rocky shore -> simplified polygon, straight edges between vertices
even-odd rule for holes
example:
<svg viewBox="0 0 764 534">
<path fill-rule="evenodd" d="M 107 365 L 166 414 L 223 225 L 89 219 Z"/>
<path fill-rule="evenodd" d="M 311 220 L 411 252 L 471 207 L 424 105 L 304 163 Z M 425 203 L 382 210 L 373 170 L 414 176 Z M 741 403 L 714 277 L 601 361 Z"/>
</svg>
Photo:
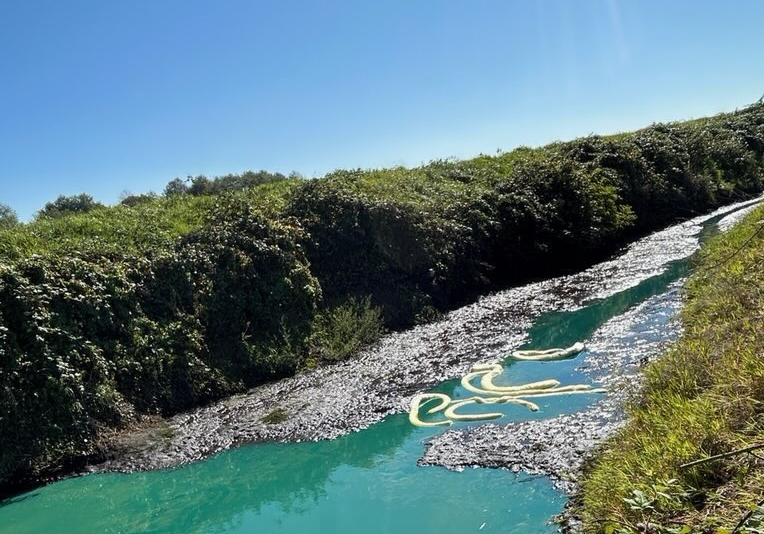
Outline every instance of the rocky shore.
<svg viewBox="0 0 764 534">
<path fill-rule="evenodd" d="M 552 418 L 502 424 L 485 424 L 464 430 L 448 431 L 431 439 L 419 464 L 426 465 L 439 465 L 458 470 L 470 467 L 498 467 L 551 477 L 557 487 L 571 494 L 575 489 L 576 475 L 586 457 L 601 440 L 612 435 L 624 421 L 624 404 L 633 388 L 638 385 L 641 365 L 660 354 L 665 343 L 677 338 L 680 331 L 679 323 L 673 319 L 681 304 L 681 280 L 672 284 L 669 291 L 648 300 L 625 314 L 614 317 L 598 330 L 588 343 L 588 351 L 578 368 L 595 382 L 608 388 L 610 393 L 585 410 Z"/>
<path fill-rule="evenodd" d="M 330 439 L 370 426 L 388 415 L 405 411 L 411 396 L 467 372 L 475 362 L 499 362 L 511 348 L 521 344 L 535 317 L 545 312 L 575 310 L 585 302 L 614 295 L 664 271 L 671 262 L 688 257 L 698 248 L 698 237 L 703 223 L 736 208 L 732 205 L 637 240 L 614 259 L 577 273 L 495 293 L 447 315 L 443 320 L 386 336 L 382 341 L 362 353 L 358 358 L 253 389 L 248 393 L 123 434 L 108 445 L 105 461 L 89 467 L 87 471 L 129 471 L 177 467 L 247 443 Z M 589 340 L 590 353 L 581 366 L 596 381 L 610 387 L 613 392 L 584 412 L 543 420 L 502 425 L 486 425 L 470 430 L 448 432 L 432 440 L 420 462 L 458 468 L 478 465 L 519 469 L 552 475 L 563 488 L 570 489 L 571 477 L 587 450 L 619 425 L 622 402 L 640 359 L 658 354 L 661 341 L 675 335 L 675 326 L 668 321 L 659 328 L 669 329 L 656 336 L 650 322 L 660 319 L 649 314 L 649 306 L 658 304 L 653 298 L 636 309 L 614 319 Z M 637 351 L 613 344 L 613 337 L 626 321 L 647 320 L 643 346 Z M 678 283 L 664 297 L 679 305 Z M 606 347 L 600 338 L 609 340 Z"/>
</svg>

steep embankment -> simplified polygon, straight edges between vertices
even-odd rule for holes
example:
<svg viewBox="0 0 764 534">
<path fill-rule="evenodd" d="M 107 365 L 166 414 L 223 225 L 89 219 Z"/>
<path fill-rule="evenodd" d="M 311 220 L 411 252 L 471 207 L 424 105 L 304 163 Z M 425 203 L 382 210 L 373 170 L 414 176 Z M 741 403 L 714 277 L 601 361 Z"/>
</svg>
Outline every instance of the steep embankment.
<svg viewBox="0 0 764 534">
<path fill-rule="evenodd" d="M 738 112 L 690 122 L 652 126 L 634 133 L 584 139 L 464 161 L 435 162 L 419 168 L 336 172 L 316 181 L 280 180 L 230 194 L 207 195 L 204 188 L 175 191 L 165 198 L 135 198 L 129 203 L 76 215 L 48 218 L 0 232 L 0 414 L 0 483 L 60 468 L 87 454 L 99 454 L 98 438 L 150 414 L 168 415 L 242 391 L 258 383 L 292 374 L 300 366 L 341 359 L 380 335 L 382 327 L 399 328 L 427 320 L 492 288 L 587 265 L 627 240 L 678 219 L 760 192 L 764 183 L 764 105 L 755 105 Z"/>
<path fill-rule="evenodd" d="M 630 408 L 628 425 L 608 443 L 587 470 L 579 506 L 587 532 L 689 532 L 730 533 L 764 497 L 764 460 L 761 455 L 744 453 L 685 467 L 686 463 L 764 443 L 764 275 L 764 208 L 758 208 L 734 229 L 722 235 L 701 251 L 696 271 L 687 286 L 687 302 L 681 314 L 684 333 L 665 355 L 646 369 L 645 386 Z M 764 518 L 759 512 L 744 525 L 751 529 L 761 528 Z"/>
</svg>

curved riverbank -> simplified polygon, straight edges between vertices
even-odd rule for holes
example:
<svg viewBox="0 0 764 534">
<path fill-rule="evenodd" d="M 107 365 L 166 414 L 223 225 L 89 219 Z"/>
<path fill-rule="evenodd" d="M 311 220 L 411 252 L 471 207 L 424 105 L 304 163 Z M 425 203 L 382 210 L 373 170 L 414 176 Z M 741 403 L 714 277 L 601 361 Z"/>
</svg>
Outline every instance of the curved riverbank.
<svg viewBox="0 0 764 534">
<path fill-rule="evenodd" d="M 569 489 L 571 481 L 561 477 L 565 462 L 574 462 L 592 443 L 586 439 L 610 432 L 602 417 L 586 419 L 598 405 L 600 413 L 623 393 L 613 387 L 629 377 L 612 375 L 614 367 L 632 374 L 641 362 L 624 359 L 624 347 L 637 347 L 634 358 L 649 353 L 657 342 L 676 334 L 676 325 L 669 320 L 678 302 L 678 289 L 687 267 L 687 257 L 718 225 L 735 217 L 719 213 L 673 227 L 633 244 L 615 259 L 581 273 L 493 295 L 420 330 L 388 336 L 378 348 L 399 348 L 406 375 L 391 389 L 383 383 L 368 383 L 367 373 L 384 369 L 392 380 L 395 371 L 384 366 L 385 351 L 372 349 L 353 367 L 344 363 L 347 397 L 325 388 L 342 388 L 343 383 L 322 383 L 321 369 L 302 377 L 306 382 L 285 381 L 268 387 L 301 388 L 286 394 L 286 402 L 315 401 L 317 412 L 310 412 L 310 405 L 298 404 L 294 414 L 266 397 L 275 390 L 257 387 L 249 404 L 237 398 L 238 409 L 228 412 L 222 402 L 213 418 L 194 412 L 184 416 L 186 428 L 171 426 L 177 418 L 154 426 L 148 443 L 143 435 L 132 435 L 133 458 L 123 458 L 123 470 L 130 470 L 157 451 L 162 465 L 190 464 L 178 469 L 138 471 L 128 475 L 103 473 L 73 478 L 6 500 L 0 507 L 0 522 L 19 534 L 99 532 L 150 531 L 159 533 L 276 531 L 323 532 L 329 520 L 335 533 L 353 534 L 360 522 L 378 526 L 378 531 L 444 532 L 449 530 L 518 533 L 556 531 L 547 519 L 561 511 L 566 498 L 543 476 L 527 476 L 525 469 L 554 475 L 557 488 Z M 353 377 L 356 373 L 372 409 L 391 402 L 404 412 L 411 391 L 434 378 L 415 361 L 402 358 L 410 348 L 421 362 L 440 361 L 437 351 L 448 350 L 451 358 L 470 361 L 478 350 L 481 358 L 503 359 L 509 350 L 524 342 L 531 348 L 571 344 L 572 340 L 585 340 L 590 348 L 578 358 L 556 362 L 508 362 L 500 381 L 525 382 L 554 377 L 565 383 L 591 383 L 594 378 L 614 390 L 605 397 L 574 396 L 543 399 L 539 413 L 506 406 L 501 408 L 511 422 L 505 427 L 490 425 L 496 432 L 481 433 L 482 424 L 456 423 L 449 435 L 466 435 L 483 452 L 477 460 L 442 455 L 438 461 L 455 469 L 421 466 L 432 458 L 432 445 L 422 458 L 424 443 L 448 443 L 437 429 L 412 427 L 404 413 L 391 414 L 360 432 L 347 432 L 347 425 L 362 426 L 381 416 L 362 406 L 353 408 Z M 184 447 L 197 437 L 188 431 L 185 442 L 178 434 L 196 426 L 197 435 L 231 434 L 241 428 L 255 432 L 295 430 L 290 442 L 237 447 L 202 462 L 190 461 L 208 453 Z M 507 430 L 532 429 L 518 454 L 523 454 L 522 463 L 502 453 Z M 456 398 L 471 395 L 454 379 L 436 385 L 434 390 Z M 514 311 L 534 306 L 518 334 L 511 330 Z M 335 439 L 320 439 L 322 422 L 338 422 L 345 418 L 348 424 L 326 427 Z M 524 470 L 514 475 L 506 469 L 460 469 L 468 465 L 483 465 Z M 381 404 L 373 394 L 389 395 Z M 541 447 L 552 438 L 556 447 Z M 444 505 L 455 514 L 442 514 Z M 294 442 L 300 436 L 311 441 Z"/>
<path fill-rule="evenodd" d="M 613 435 L 624 423 L 624 405 L 639 379 L 642 365 L 659 354 L 665 343 L 676 338 L 679 332 L 678 324 L 672 320 L 681 305 L 681 287 L 684 280 L 681 278 L 668 284 L 667 288 L 641 304 L 609 320 L 600 327 L 587 342 L 587 354 L 576 364 L 576 370 L 587 376 L 592 382 L 608 389 L 608 394 L 580 411 L 562 414 L 551 418 L 500 424 L 492 423 L 466 429 L 452 430 L 434 437 L 428 443 L 420 465 L 439 465 L 458 470 L 471 467 L 498 467 L 551 477 L 556 486 L 568 494 L 574 493 L 578 486 L 579 471 L 591 451 L 603 440 Z"/>
<path fill-rule="evenodd" d="M 448 314 L 442 321 L 389 335 L 355 359 L 253 389 L 248 393 L 170 419 L 140 432 L 124 435 L 108 450 L 109 460 L 93 468 L 97 471 L 127 471 L 173 467 L 195 461 L 232 447 L 254 442 L 332 439 L 378 422 L 388 415 L 405 411 L 412 395 L 462 375 L 476 362 L 496 362 L 526 340 L 534 321 L 547 312 L 574 312 L 591 302 L 616 297 L 616 305 L 627 311 L 630 305 L 629 290 L 638 292 L 641 284 L 653 284 L 671 311 L 678 301 L 678 290 L 672 281 L 680 274 L 669 272 L 663 283 L 659 277 L 695 252 L 704 223 L 752 203 L 747 202 L 720 209 L 636 241 L 615 258 L 573 275 L 560 277 L 493 294 Z M 582 449 L 581 444 L 609 434 L 623 399 L 616 386 L 613 393 L 594 405 L 591 411 L 550 420 L 528 422 L 528 433 L 536 443 L 546 443 L 550 434 L 570 442 L 572 449 Z M 646 340 L 639 352 L 625 362 L 620 346 L 599 346 L 596 335 L 591 342 L 592 351 L 581 364 L 591 379 L 611 386 L 612 377 L 637 369 L 634 360 L 656 353 L 656 343 Z M 499 465 L 559 475 L 550 462 L 568 461 L 569 452 L 561 451 L 548 461 L 539 447 L 529 448 L 537 453 L 517 463 L 494 459 L 487 453 L 470 461 L 458 460 L 452 448 L 448 454 L 437 454 L 437 446 L 431 446 L 422 462 L 459 467 L 466 465 Z M 485 425 L 473 431 L 470 438 L 490 444 L 494 425 Z M 645 316 L 644 308 L 651 306 L 650 300 L 618 320 L 636 323 Z M 603 327 L 608 337 L 623 326 L 618 322 Z M 654 314 L 647 314 L 648 322 L 642 325 L 648 338 Z M 449 442 L 451 432 L 433 443 Z"/>
</svg>

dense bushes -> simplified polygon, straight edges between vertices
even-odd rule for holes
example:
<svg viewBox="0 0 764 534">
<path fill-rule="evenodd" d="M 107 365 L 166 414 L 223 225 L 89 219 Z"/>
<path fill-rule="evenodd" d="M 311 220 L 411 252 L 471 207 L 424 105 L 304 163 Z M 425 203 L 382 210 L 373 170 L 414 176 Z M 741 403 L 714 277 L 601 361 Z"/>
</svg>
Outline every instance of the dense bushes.
<svg viewBox="0 0 764 534">
<path fill-rule="evenodd" d="M 120 198 L 120 204 L 125 206 L 134 207 L 144 203 L 155 201 L 157 199 L 157 195 L 152 192 L 136 195 L 128 193 L 124 193 Z"/>
<path fill-rule="evenodd" d="M 453 240 L 461 230 L 466 239 L 463 227 L 417 211 L 414 206 L 369 198 L 333 189 L 331 181 L 315 181 L 304 186 L 297 192 L 288 209 L 288 213 L 299 218 L 306 231 L 306 248 L 313 272 L 321 282 L 328 304 L 334 305 L 343 301 L 349 295 L 359 297 L 372 294 L 375 302 L 382 306 L 387 323 L 393 326 L 403 326 L 411 323 L 417 312 L 440 294 L 438 283 L 449 279 L 442 271 L 453 263 L 453 248 L 459 244 Z"/>
<path fill-rule="evenodd" d="M 36 217 L 43 218 L 48 218 L 57 217 L 69 214 L 80 213 L 85 213 L 104 205 L 95 201 L 91 195 L 83 194 L 71 196 L 59 196 L 55 201 L 47 203 L 38 213 Z"/>
<path fill-rule="evenodd" d="M 461 304 L 487 288 L 580 267 L 605 254 L 628 238 L 763 189 L 764 106 L 756 105 L 741 112 L 693 122 L 653 126 L 634 133 L 605 137 L 594 136 L 536 149 L 521 149 L 494 157 L 483 156 L 464 162 L 437 162 L 415 169 L 396 168 L 383 171 L 339 171 L 297 189 L 286 211 L 300 220 L 307 232 L 306 251 L 329 303 L 351 296 L 372 295 L 391 327 L 410 325 L 422 311 L 432 306 L 442 310 Z"/>
<path fill-rule="evenodd" d="M 495 207 L 498 223 L 494 234 L 489 241 L 492 246 L 481 253 L 495 256 L 495 263 L 504 277 L 513 278 L 558 272 L 563 268 L 573 268 L 587 263 L 620 240 L 632 229 L 635 218 L 631 206 L 625 203 L 618 193 L 617 175 L 602 166 L 578 165 L 555 150 L 545 158 L 533 158 L 516 165 L 511 179 L 497 187 L 489 198 Z"/>
<path fill-rule="evenodd" d="M 378 338 L 383 328 L 398 328 L 430 319 L 492 288 L 579 267 L 602 256 L 631 237 L 730 200 L 761 192 L 763 182 L 764 106 L 756 105 L 739 112 L 691 122 L 653 126 L 634 133 L 582 139 L 464 161 L 438 161 L 413 169 L 337 171 L 321 179 L 306 181 L 263 172 L 170 182 L 164 196 L 132 195 L 117 206 L 82 209 L 64 198 L 34 222 L 0 229 L 0 415 L 0 478 L 50 467 L 89 451 L 101 431 L 131 422 L 144 413 L 170 414 L 296 371 L 307 360 L 336 361 Z"/>
<path fill-rule="evenodd" d="M 142 257 L 83 255 L 49 258 L 35 257 L 1 269 L 0 284 L 0 346 L 2 361 L 0 392 L 2 398 L 0 480 L 15 472 L 28 472 L 85 451 L 101 429 L 131 420 L 137 413 L 172 413 L 295 371 L 321 292 L 296 241 L 300 230 L 292 224 L 265 220 L 244 202 L 222 202 L 204 228 L 181 239 L 174 248 Z"/>
</svg>

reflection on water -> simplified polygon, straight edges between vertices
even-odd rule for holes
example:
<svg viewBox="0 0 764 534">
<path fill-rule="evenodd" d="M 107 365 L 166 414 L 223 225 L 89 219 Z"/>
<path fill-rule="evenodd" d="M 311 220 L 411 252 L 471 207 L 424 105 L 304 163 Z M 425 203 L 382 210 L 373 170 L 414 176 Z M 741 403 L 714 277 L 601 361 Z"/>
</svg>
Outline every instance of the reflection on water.
<svg viewBox="0 0 764 534">
<path fill-rule="evenodd" d="M 223 533 L 246 532 L 291 533 L 328 532 L 337 533 L 378 532 L 554 532 L 554 527 L 544 525 L 544 520 L 560 510 L 564 499 L 543 479 L 520 484 L 515 474 L 496 470 L 470 470 L 459 474 L 440 468 L 418 468 L 415 463 L 422 450 L 421 441 L 433 433 L 428 429 L 414 429 L 401 414 L 363 431 L 331 441 L 251 446 L 220 454 L 214 458 L 176 470 L 125 475 L 95 475 L 64 481 L 36 491 L 38 496 L 0 509 L 0 521 L 4 532 L 23 533 Z"/>
<path fill-rule="evenodd" d="M 596 300 L 585 307 L 572 311 L 560 313 L 548 313 L 540 316 L 528 332 L 528 342 L 525 346 L 542 347 L 568 346 L 577 341 L 588 338 L 609 319 L 625 312 L 648 298 L 666 291 L 671 283 L 686 275 L 689 269 L 688 260 L 680 260 L 669 264 L 662 274 L 649 278 L 634 287 L 605 299 Z"/>
</svg>

